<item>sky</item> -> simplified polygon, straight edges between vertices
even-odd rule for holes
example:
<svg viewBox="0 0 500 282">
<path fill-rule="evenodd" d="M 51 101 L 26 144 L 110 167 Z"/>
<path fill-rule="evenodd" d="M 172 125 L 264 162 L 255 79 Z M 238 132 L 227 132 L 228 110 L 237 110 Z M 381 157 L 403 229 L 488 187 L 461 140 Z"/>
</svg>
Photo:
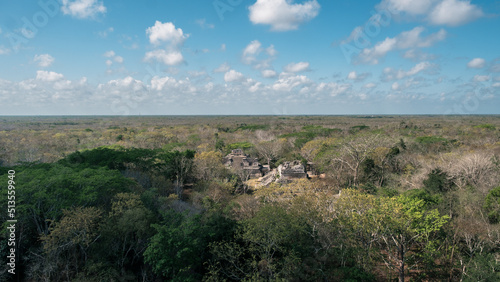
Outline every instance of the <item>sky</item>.
<svg viewBox="0 0 500 282">
<path fill-rule="evenodd" d="M 320 0 L 119 0 L 19 0 L 0 2 L 0 115 L 264 115 L 325 114 L 329 115 L 420 114 L 500 114 L 500 0 L 380 0 L 376 1 Z"/>
</svg>

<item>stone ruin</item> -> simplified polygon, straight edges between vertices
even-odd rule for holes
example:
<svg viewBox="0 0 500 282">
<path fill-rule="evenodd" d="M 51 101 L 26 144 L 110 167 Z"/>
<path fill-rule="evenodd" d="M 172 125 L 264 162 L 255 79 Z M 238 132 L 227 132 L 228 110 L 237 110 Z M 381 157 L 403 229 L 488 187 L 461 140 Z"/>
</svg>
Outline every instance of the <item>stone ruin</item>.
<svg viewBox="0 0 500 282">
<path fill-rule="evenodd" d="M 273 170 L 260 179 L 260 186 L 267 186 L 273 182 L 285 184 L 290 182 L 296 179 L 308 178 L 308 173 L 307 175 L 304 165 L 299 161 L 293 161 L 291 162 L 285 162 L 277 167 L 279 168 Z"/>
<path fill-rule="evenodd" d="M 242 149 L 234 149 L 231 153 L 226 156 L 223 161 L 226 166 L 235 169 L 242 169 L 248 172 L 251 178 L 255 178 L 262 177 L 269 169 L 259 163 L 257 158 L 253 158 L 245 154 Z"/>
</svg>

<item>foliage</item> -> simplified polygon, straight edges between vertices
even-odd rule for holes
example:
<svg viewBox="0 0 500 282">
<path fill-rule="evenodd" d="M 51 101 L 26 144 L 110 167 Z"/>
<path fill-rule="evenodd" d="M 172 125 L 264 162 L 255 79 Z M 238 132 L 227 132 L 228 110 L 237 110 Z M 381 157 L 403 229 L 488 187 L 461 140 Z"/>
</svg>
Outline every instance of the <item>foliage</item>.
<svg viewBox="0 0 500 282">
<path fill-rule="evenodd" d="M 424 187 L 426 190 L 432 193 L 442 193 L 446 192 L 450 190 L 452 185 L 448 177 L 447 173 L 443 171 L 439 168 L 435 168 L 437 169 L 434 169 L 428 174 L 427 179 L 423 180 Z"/>
<path fill-rule="evenodd" d="M 484 202 L 483 208 L 486 210 L 489 222 L 492 224 L 496 224 L 500 222 L 500 186 L 491 190 L 487 195 Z"/>
<path fill-rule="evenodd" d="M 253 144 L 249 142 L 236 142 L 238 143 L 234 143 L 228 144 L 226 147 L 226 151 L 227 149 L 228 153 L 232 150 L 237 149 L 241 149 L 246 150 L 254 147 L 254 144 Z"/>
<path fill-rule="evenodd" d="M 185 214 L 180 214 L 170 210 L 163 215 L 164 221 L 160 224 L 154 224 L 153 227 L 157 232 L 152 238 L 144 254 L 145 261 L 151 264 L 154 272 L 172 281 L 196 281 L 200 279 L 204 271 L 203 263 L 209 259 L 208 246 L 209 242 L 216 242 L 224 239 L 231 238 L 234 227 L 234 222 L 225 218 L 218 214 L 214 214 L 204 217 L 200 215 L 189 216 Z"/>
</svg>

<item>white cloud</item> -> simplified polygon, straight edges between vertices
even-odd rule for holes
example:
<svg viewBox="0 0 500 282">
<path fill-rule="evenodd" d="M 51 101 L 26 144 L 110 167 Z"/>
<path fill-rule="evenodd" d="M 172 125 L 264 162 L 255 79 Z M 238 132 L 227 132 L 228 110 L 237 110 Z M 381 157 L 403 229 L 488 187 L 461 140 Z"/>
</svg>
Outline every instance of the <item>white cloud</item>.
<svg viewBox="0 0 500 282">
<path fill-rule="evenodd" d="M 377 85 L 374 83 L 368 83 L 363 86 L 363 87 L 368 89 L 375 88 Z"/>
<path fill-rule="evenodd" d="M 276 71 L 272 70 L 262 70 L 261 73 L 262 77 L 267 78 L 273 78 L 277 76 L 277 75 Z"/>
<path fill-rule="evenodd" d="M 276 54 L 279 53 L 275 49 L 273 45 L 271 45 L 265 49 L 265 53 L 268 56 L 264 58 L 261 54 L 263 50 L 261 42 L 257 40 L 253 40 L 244 48 L 242 56 L 242 61 L 244 64 L 253 65 L 254 68 L 260 70 L 272 68 L 271 64 L 274 59 Z"/>
<path fill-rule="evenodd" d="M 0 46 L 0 55 L 5 55 L 10 53 L 10 49 L 7 48 L 3 46 Z"/>
<path fill-rule="evenodd" d="M 109 27 L 109 28 L 103 31 L 100 31 L 97 33 L 99 37 L 103 38 L 107 38 L 109 33 L 111 33 L 115 30 L 114 29 L 113 27 Z"/>
<path fill-rule="evenodd" d="M 168 44 L 165 49 L 157 49 L 146 53 L 144 59 L 146 61 L 156 60 L 170 66 L 181 64 L 184 60 L 183 56 L 180 50 L 184 42 L 189 36 L 189 35 L 183 33 L 182 28 L 176 28 L 172 22 L 162 23 L 160 21 L 156 21 L 154 26 L 150 27 L 146 30 L 146 34 L 148 34 L 150 43 L 156 46 L 163 42 Z"/>
<path fill-rule="evenodd" d="M 123 63 L 124 60 L 123 57 L 119 56 L 115 56 L 114 59 L 115 62 L 119 63 Z"/>
<path fill-rule="evenodd" d="M 66 15 L 70 15 L 77 18 L 81 19 L 90 18 L 95 18 L 98 14 L 102 14 L 106 13 L 106 8 L 103 3 L 97 0 L 77 0 L 73 1 L 67 0 L 62 0 L 62 4 L 61 8 L 62 12 Z"/>
<path fill-rule="evenodd" d="M 413 49 L 409 49 L 403 54 L 403 58 L 410 59 L 414 61 L 425 61 L 437 59 L 435 55 L 425 53 L 419 50 Z"/>
<path fill-rule="evenodd" d="M 409 70 L 407 71 L 401 70 L 397 70 L 397 71 L 391 68 L 385 68 L 383 71 L 382 80 L 385 81 L 389 81 L 394 80 L 401 79 L 418 74 L 419 73 L 436 67 L 436 66 L 428 62 L 422 62 L 417 64 Z"/>
<path fill-rule="evenodd" d="M 54 58 L 48 54 L 42 54 L 40 55 L 35 55 L 33 60 L 35 61 L 33 62 L 37 62 L 39 67 L 49 67 L 54 62 Z"/>
<path fill-rule="evenodd" d="M 329 82 L 331 83 L 321 83 L 316 87 L 316 91 L 319 92 L 327 92 L 330 96 L 334 97 L 345 93 L 351 89 L 352 85 L 350 84 L 340 84 L 333 82 Z"/>
<path fill-rule="evenodd" d="M 500 83 L 497 82 L 497 83 L 492 84 L 492 87 L 499 88 L 500 87 Z"/>
<path fill-rule="evenodd" d="M 110 58 L 115 56 L 116 55 L 114 51 L 110 50 L 110 51 L 105 52 L 103 56 L 106 57 Z"/>
<path fill-rule="evenodd" d="M 470 3 L 470 0 L 444 0 L 436 6 L 434 10 L 430 13 L 429 17 L 430 23 L 438 25 L 459 26 L 479 18 L 483 16 L 484 14 L 480 8 Z"/>
<path fill-rule="evenodd" d="M 488 81 L 490 80 L 490 76 L 486 75 L 475 75 L 473 79 L 476 82 L 483 82 Z"/>
<path fill-rule="evenodd" d="M 250 56 L 259 54 L 261 52 L 261 48 L 262 44 L 257 40 L 253 40 L 255 41 L 250 42 L 245 48 L 243 52 L 243 56 Z"/>
<path fill-rule="evenodd" d="M 400 90 L 400 86 L 398 82 L 394 82 L 391 87 L 392 89 L 392 90 L 396 91 Z"/>
<path fill-rule="evenodd" d="M 273 57 L 277 55 L 278 52 L 275 50 L 274 45 L 270 45 L 267 49 L 266 47 L 266 52 L 268 55 Z"/>
<path fill-rule="evenodd" d="M 382 7 L 387 7 L 391 10 L 397 12 L 405 12 L 409 14 L 416 15 L 421 15 L 426 14 L 435 2 L 435 0 L 416 0 L 418 1 L 412 0 L 386 0 L 381 3 Z"/>
<path fill-rule="evenodd" d="M 182 53 L 178 51 L 169 51 L 161 49 L 157 49 L 146 53 L 144 59 L 145 61 L 149 61 L 156 60 L 170 66 L 177 65 L 183 62 L 184 61 Z"/>
<path fill-rule="evenodd" d="M 369 77 L 370 75 L 370 73 L 362 73 L 358 74 L 356 71 L 352 71 L 348 74 L 347 78 L 351 80 L 358 81 L 362 81 Z"/>
<path fill-rule="evenodd" d="M 294 73 L 306 71 L 308 71 L 310 66 L 308 62 L 300 62 L 296 63 L 291 63 L 285 66 L 284 69 L 285 72 Z"/>
<path fill-rule="evenodd" d="M 119 56 L 112 50 L 111 50 L 104 53 L 103 56 L 111 59 L 106 60 L 106 64 L 108 67 L 112 65 L 113 63 L 113 61 L 119 63 L 123 63 L 124 59 L 123 57 Z"/>
<path fill-rule="evenodd" d="M 201 28 L 206 29 L 211 29 L 215 28 L 215 25 L 213 24 L 207 23 L 205 18 L 201 19 L 199 19 L 195 21 Z"/>
<path fill-rule="evenodd" d="M 224 76 L 225 83 L 226 82 L 232 82 L 241 80 L 244 78 L 243 74 L 234 70 L 229 70 L 231 71 L 226 72 Z"/>
<path fill-rule="evenodd" d="M 378 64 L 380 58 L 383 58 L 389 52 L 395 50 L 400 50 L 430 47 L 436 43 L 445 39 L 446 37 L 446 31 L 442 29 L 441 30 L 426 37 L 422 37 L 421 34 L 425 29 L 420 26 L 408 31 L 406 31 L 393 38 L 387 38 L 383 41 L 378 43 L 372 48 L 366 48 L 359 54 L 358 61 L 364 63 Z"/>
<path fill-rule="evenodd" d="M 224 52 L 225 50 L 226 52 L 226 44 L 221 44 L 220 50 Z"/>
<path fill-rule="evenodd" d="M 230 65 L 226 62 L 220 65 L 220 66 L 213 70 L 213 72 L 218 73 L 228 72 L 230 69 Z"/>
<path fill-rule="evenodd" d="M 311 84 L 312 82 L 310 79 L 303 75 L 294 75 L 284 74 L 282 73 L 277 81 L 272 85 L 272 89 L 276 91 L 290 91 L 297 87 L 302 85 Z"/>
<path fill-rule="evenodd" d="M 181 28 L 176 28 L 174 24 L 170 22 L 163 23 L 159 21 L 156 21 L 154 26 L 147 28 L 146 32 L 149 36 L 150 43 L 157 45 L 164 41 L 176 46 L 184 44 L 182 43 L 190 36 L 184 34 Z"/>
<path fill-rule="evenodd" d="M 276 31 L 285 31 L 297 29 L 299 25 L 312 19 L 318 15 L 320 8 L 320 6 L 316 0 L 308 1 L 301 4 L 294 4 L 292 0 L 257 0 L 257 2 L 249 7 L 250 12 L 249 16 L 250 20 L 253 24 L 260 24 L 271 25 L 271 30 Z"/>
<path fill-rule="evenodd" d="M 484 67 L 485 65 L 485 60 L 482 58 L 474 58 L 469 62 L 467 63 L 467 67 L 470 68 L 474 68 L 479 69 Z"/>
<path fill-rule="evenodd" d="M 189 79 L 183 80 L 178 80 L 174 78 L 166 76 L 164 77 L 160 77 L 156 76 L 151 79 L 151 89 L 158 91 L 170 90 L 174 90 L 174 89 L 181 92 L 191 92 L 191 93 L 196 91 L 195 87 L 191 85 Z"/>
<path fill-rule="evenodd" d="M 53 82 L 62 79 L 64 76 L 61 74 L 55 72 L 39 70 L 38 72 L 37 70 L 36 80 L 38 80 L 48 82 Z"/>
</svg>

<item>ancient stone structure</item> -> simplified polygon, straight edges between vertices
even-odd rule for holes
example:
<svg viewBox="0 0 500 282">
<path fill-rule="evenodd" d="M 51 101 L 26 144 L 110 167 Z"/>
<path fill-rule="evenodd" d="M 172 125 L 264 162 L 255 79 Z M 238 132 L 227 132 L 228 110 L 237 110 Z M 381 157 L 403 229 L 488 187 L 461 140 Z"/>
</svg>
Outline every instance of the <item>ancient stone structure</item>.
<svg viewBox="0 0 500 282">
<path fill-rule="evenodd" d="M 296 160 L 297 161 L 289 162 L 285 162 L 278 167 L 278 173 L 280 182 L 281 181 L 285 181 L 303 178 L 307 178 L 307 174 L 304 167 L 301 162 Z"/>
<path fill-rule="evenodd" d="M 255 178 L 262 177 L 268 170 L 258 162 L 258 159 L 250 157 L 244 153 L 242 149 L 235 149 L 229 154 L 225 157 L 223 161 L 226 166 L 235 169 L 242 169 L 248 173 L 251 178 Z"/>
</svg>

